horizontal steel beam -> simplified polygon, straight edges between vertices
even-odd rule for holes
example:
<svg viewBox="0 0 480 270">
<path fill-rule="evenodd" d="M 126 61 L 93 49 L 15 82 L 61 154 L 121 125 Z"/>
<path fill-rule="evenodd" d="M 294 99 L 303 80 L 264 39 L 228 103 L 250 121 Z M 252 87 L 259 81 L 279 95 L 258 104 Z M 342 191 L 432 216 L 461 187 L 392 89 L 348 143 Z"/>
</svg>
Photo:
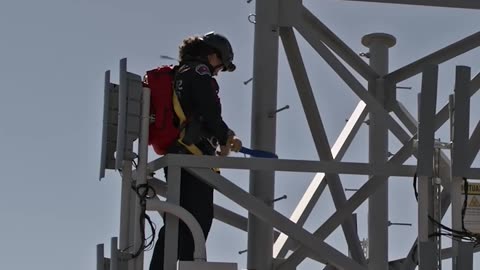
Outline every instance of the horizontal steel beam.
<svg viewBox="0 0 480 270">
<path fill-rule="evenodd" d="M 457 56 L 476 48 L 480 45 L 480 31 L 479 31 L 461 40 L 439 50 L 433 53 L 407 65 L 392 72 L 385 76 L 385 80 L 387 80 L 393 83 L 397 83 L 404 80 L 416 75 L 422 72 L 425 66 L 431 64 L 437 65 L 449 60 Z"/>
<path fill-rule="evenodd" d="M 314 232 L 315 237 L 323 240 L 331 234 L 342 222 L 346 218 L 351 215 L 353 211 L 359 207 L 364 201 L 384 183 L 384 178 L 373 176 L 354 194 L 350 198 L 342 208 L 337 210 L 333 215 Z M 285 270 L 292 269 L 304 260 L 308 256 L 310 256 L 310 252 L 305 247 L 299 246 L 287 259 L 278 266 L 277 270 Z M 409 142 L 404 145 L 388 162 L 387 164 L 402 164 L 412 155 L 413 149 L 413 137 Z"/>
<path fill-rule="evenodd" d="M 451 8 L 474 9 L 480 9 L 480 2 L 473 0 L 348 0 L 346 1 L 367 2 L 385 3 L 392 4 L 417 5 L 426 6 L 442 7 Z"/>
<path fill-rule="evenodd" d="M 239 229 L 243 231 L 247 231 L 247 226 L 248 222 L 247 218 L 240 215 L 215 204 L 214 207 L 214 218 L 222 222 L 231 226 Z M 167 184 L 163 181 L 154 177 L 153 179 L 149 179 L 148 184 L 153 187 L 156 193 L 161 196 L 165 197 L 167 190 Z"/>
<path fill-rule="evenodd" d="M 315 37 L 319 39 L 324 43 L 341 58 L 362 76 L 365 80 L 374 80 L 380 76 L 356 53 L 338 37 L 312 13 L 308 9 L 303 6 L 302 13 L 302 21 L 307 24 L 311 26 L 311 30 Z"/>
<path fill-rule="evenodd" d="M 466 170 L 466 175 L 463 177 L 466 177 L 468 179 L 480 179 L 480 168 L 471 168 Z"/>
<path fill-rule="evenodd" d="M 256 216 L 291 237 L 299 243 L 308 248 L 310 252 L 316 254 L 318 258 L 323 258 L 323 263 L 331 264 L 342 270 L 367 270 L 367 269 L 316 237 L 309 232 L 294 223 L 284 216 L 265 204 L 265 203 L 237 186 L 220 175 L 208 169 L 188 168 L 189 172 L 198 177 L 231 200 L 246 209 L 252 214 Z"/>
<path fill-rule="evenodd" d="M 152 171 L 158 170 L 163 166 L 173 166 L 197 168 L 217 168 L 244 169 L 262 171 L 280 171 L 303 172 L 323 172 L 329 174 L 343 174 L 366 175 L 399 176 L 413 176 L 417 166 L 411 165 L 387 164 L 383 166 L 378 166 L 367 163 L 344 162 L 330 161 L 318 161 L 296 160 L 278 159 L 256 158 L 223 157 L 207 156 L 182 155 L 178 154 L 169 154 L 164 157 L 150 163 L 148 168 Z"/>
<path fill-rule="evenodd" d="M 411 255 L 404 258 L 397 259 L 389 262 L 390 269 L 393 270 L 399 270 L 401 269 L 401 265 L 403 264 L 405 260 L 412 260 L 412 261 L 416 259 L 416 256 L 414 259 Z M 450 246 L 449 248 L 445 248 L 441 250 L 441 256 L 442 260 L 451 259 L 452 257 L 452 249 Z M 480 247 L 476 247 L 473 251 L 475 252 L 479 252 L 480 251 Z"/>
</svg>

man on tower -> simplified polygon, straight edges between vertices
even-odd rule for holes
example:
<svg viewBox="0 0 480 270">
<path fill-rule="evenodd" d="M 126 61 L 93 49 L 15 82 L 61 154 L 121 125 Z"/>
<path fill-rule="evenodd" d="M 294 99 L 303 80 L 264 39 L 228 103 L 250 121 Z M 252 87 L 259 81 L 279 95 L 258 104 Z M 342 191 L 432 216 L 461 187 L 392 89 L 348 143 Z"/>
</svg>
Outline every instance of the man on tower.
<svg viewBox="0 0 480 270">
<path fill-rule="evenodd" d="M 242 146 L 241 142 L 223 120 L 220 99 L 218 95 L 219 87 L 214 77 L 222 71 L 234 71 L 236 67 L 233 63 L 233 52 L 230 42 L 222 35 L 211 32 L 201 36 L 195 36 L 185 39 L 179 49 L 179 65 L 174 67 L 173 72 L 174 91 L 184 115 L 185 121 L 181 124 L 177 113 L 175 121 L 183 126 L 181 136 L 166 152 L 173 153 L 205 155 L 215 155 L 226 156 L 232 151 L 238 152 Z M 213 189 L 202 181 L 183 169 L 181 173 L 180 205 L 192 214 L 197 220 L 201 226 L 206 238 L 213 222 Z M 180 221 L 179 226 L 178 251 L 178 259 L 184 261 L 193 260 L 194 244 L 192 235 L 186 225 Z M 161 227 L 150 265 L 150 270 L 163 270 L 165 242 L 165 227 Z M 155 150 L 155 138 L 152 138 L 152 145 Z M 164 175 L 168 176 L 166 167 Z"/>
</svg>

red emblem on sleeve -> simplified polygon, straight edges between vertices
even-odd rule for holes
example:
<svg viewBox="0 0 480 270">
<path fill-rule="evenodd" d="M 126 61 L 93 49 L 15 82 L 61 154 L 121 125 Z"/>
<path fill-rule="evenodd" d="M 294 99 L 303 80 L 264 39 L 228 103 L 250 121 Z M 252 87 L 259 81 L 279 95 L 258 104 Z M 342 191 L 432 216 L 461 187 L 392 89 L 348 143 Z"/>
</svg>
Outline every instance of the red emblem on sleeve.
<svg viewBox="0 0 480 270">
<path fill-rule="evenodd" d="M 198 65 L 195 69 L 196 72 L 200 75 L 211 75 L 209 68 L 205 65 L 201 64 L 202 65 Z"/>
</svg>

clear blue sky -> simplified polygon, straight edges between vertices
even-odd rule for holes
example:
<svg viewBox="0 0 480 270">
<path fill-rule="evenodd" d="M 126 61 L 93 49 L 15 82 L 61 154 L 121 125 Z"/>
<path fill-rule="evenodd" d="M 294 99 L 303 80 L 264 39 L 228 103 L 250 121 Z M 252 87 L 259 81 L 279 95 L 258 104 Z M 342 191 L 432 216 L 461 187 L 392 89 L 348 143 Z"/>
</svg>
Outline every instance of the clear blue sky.
<svg viewBox="0 0 480 270">
<path fill-rule="evenodd" d="M 110 172 L 104 181 L 98 182 L 98 177 L 103 101 L 103 75 L 105 70 L 112 69 L 112 81 L 118 81 L 118 60 L 128 56 L 129 71 L 141 74 L 146 70 L 166 62 L 158 57 L 163 54 L 176 56 L 178 44 L 186 36 L 215 30 L 228 36 L 233 44 L 238 70 L 232 74 L 223 74 L 219 79 L 225 119 L 249 146 L 250 129 L 251 85 L 244 86 L 242 82 L 250 78 L 252 73 L 253 27 L 247 20 L 247 15 L 254 12 L 254 2 L 213 0 L 195 1 L 178 0 L 174 1 L 144 0 L 139 1 L 111 0 L 46 0 L 42 1 L 4 0 L 0 5 L 0 79 L 1 85 L 0 124 L 2 187 L 0 191 L 0 269 L 25 270 L 29 269 L 72 270 L 95 269 L 95 246 L 118 234 L 119 220 L 119 175 Z M 372 32 L 386 32 L 397 36 L 397 44 L 391 51 L 391 70 L 395 69 L 480 30 L 480 11 L 360 3 L 326 0 L 304 2 L 313 12 L 355 51 L 366 52 L 360 41 L 362 36 Z M 358 100 L 348 88 L 298 36 L 330 142 L 334 141 Z M 315 149 L 281 48 L 278 106 L 288 105 L 292 108 L 278 115 L 277 153 L 283 158 L 316 159 Z M 209 260 L 238 262 L 241 268 L 245 267 L 246 254 L 240 256 L 237 252 L 246 248 L 246 234 L 217 222 L 213 226 L 208 244 Z M 416 208 L 410 179 L 393 178 L 391 182 L 390 217 L 391 221 L 416 223 Z M 288 199 L 275 204 L 277 209 L 289 216 L 313 176 L 309 174 L 278 173 L 277 196 L 288 195 Z M 479 71 L 480 53 L 478 49 L 441 66 L 439 106 L 443 106 L 452 89 L 455 65 L 470 65 L 475 76 Z M 405 255 L 416 235 L 416 226 L 410 227 L 390 227 L 390 257 L 394 259 Z M 321 199 L 307 225 L 308 229 L 314 229 L 334 211 L 328 191 Z M 400 90 L 398 97 L 413 111 L 420 86 L 418 76 L 401 84 L 414 90 Z M 346 156 L 347 160 L 364 161 L 368 159 L 365 145 L 367 128 L 363 126 L 358 138 Z M 248 173 L 231 171 L 224 174 L 244 188 L 248 188 Z M 360 238 L 367 237 L 365 206 L 359 208 Z M 341 233 L 337 232 L 327 239 L 329 243 L 344 250 L 345 244 Z M 345 177 L 344 186 L 350 188 L 359 187 L 366 178 Z M 476 96 L 472 101 L 472 123 L 478 123 L 480 112 L 476 105 L 480 101 Z M 216 202 L 246 214 L 217 194 Z M 313 269 L 316 264 L 306 260 L 300 269 Z M 398 150 L 398 144 L 392 138 L 392 151 Z M 155 214 L 155 220 L 160 227 L 160 219 Z M 442 138 L 449 139 L 443 132 Z"/>
</svg>

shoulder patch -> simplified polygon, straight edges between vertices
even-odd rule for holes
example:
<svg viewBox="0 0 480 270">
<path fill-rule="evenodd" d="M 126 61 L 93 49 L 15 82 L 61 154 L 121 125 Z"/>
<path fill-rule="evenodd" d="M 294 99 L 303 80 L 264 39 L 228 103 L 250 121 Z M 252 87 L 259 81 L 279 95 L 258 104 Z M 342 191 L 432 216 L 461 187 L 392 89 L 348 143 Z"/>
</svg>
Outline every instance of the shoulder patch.
<svg viewBox="0 0 480 270">
<path fill-rule="evenodd" d="M 209 69 L 206 65 L 202 64 L 196 66 L 195 71 L 200 75 L 211 75 L 211 73 Z"/>
</svg>

